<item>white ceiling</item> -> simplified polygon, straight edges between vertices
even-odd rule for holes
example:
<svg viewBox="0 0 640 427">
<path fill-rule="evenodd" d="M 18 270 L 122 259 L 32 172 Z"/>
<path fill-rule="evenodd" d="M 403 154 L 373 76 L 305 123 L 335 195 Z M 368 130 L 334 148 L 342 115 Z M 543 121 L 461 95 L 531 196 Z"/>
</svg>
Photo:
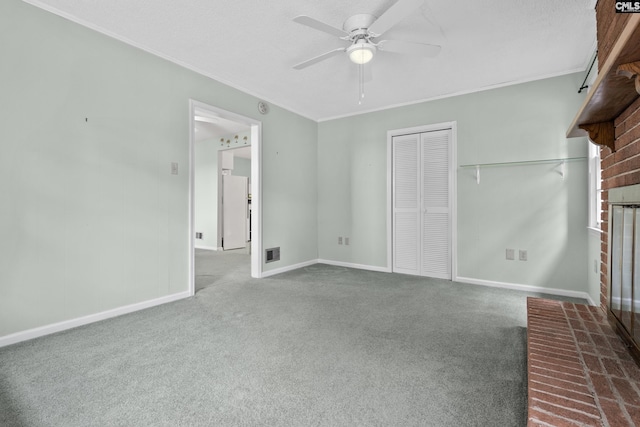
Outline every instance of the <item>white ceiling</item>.
<svg viewBox="0 0 640 427">
<path fill-rule="evenodd" d="M 302 70 L 291 69 L 295 64 L 346 44 L 338 38 L 293 22 L 294 16 L 307 15 L 339 28 L 347 17 L 360 13 L 370 13 L 378 16 L 394 4 L 396 0 L 291 0 L 265 1 L 243 0 L 190 0 L 186 2 L 166 0 L 24 0 L 192 69 L 265 100 L 315 120 L 354 114 L 439 97 L 584 70 L 595 47 L 595 0 L 426 0 L 421 8 L 385 34 L 385 38 L 443 45 L 437 58 L 429 59 L 379 52 L 372 62 L 373 79 L 365 85 L 365 100 L 358 106 L 357 67 L 344 56 L 338 56 Z"/>
<path fill-rule="evenodd" d="M 194 121 L 195 141 L 197 142 L 214 138 L 226 137 L 250 130 L 249 126 L 223 118 L 211 113 L 211 112 L 196 108 L 194 115 Z"/>
</svg>

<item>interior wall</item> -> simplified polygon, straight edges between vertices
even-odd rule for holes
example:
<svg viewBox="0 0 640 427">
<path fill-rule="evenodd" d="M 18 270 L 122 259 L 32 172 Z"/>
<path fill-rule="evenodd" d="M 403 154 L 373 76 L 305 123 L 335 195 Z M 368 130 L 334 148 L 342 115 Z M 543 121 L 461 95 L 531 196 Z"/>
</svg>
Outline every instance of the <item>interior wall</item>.
<svg viewBox="0 0 640 427">
<path fill-rule="evenodd" d="M 218 160 L 219 142 L 214 139 L 209 139 L 195 142 L 194 153 L 195 160 L 194 187 L 194 232 L 203 234 L 203 239 L 195 239 L 195 248 L 217 250 L 217 223 L 218 211 L 217 207 L 218 181 Z"/>
<path fill-rule="evenodd" d="M 273 105 L 267 115 L 258 114 L 256 98 L 18 0 L 0 1 L 0 73 L 4 82 L 0 108 L 4 123 L 0 128 L 0 192 L 6 200 L 0 206 L 0 337 L 7 335 L 156 298 L 188 292 L 189 250 L 189 98 L 262 121 L 263 246 L 282 246 L 281 260 L 263 267 L 274 269 L 317 258 L 316 183 L 317 123 Z M 179 163 L 179 175 L 171 175 L 171 162 Z"/>
<path fill-rule="evenodd" d="M 249 159 L 238 157 L 236 156 L 234 160 L 234 168 L 231 174 L 237 176 L 242 176 L 251 178 L 251 160 Z"/>
<path fill-rule="evenodd" d="M 566 140 L 565 132 L 585 94 L 577 94 L 583 75 L 573 74 L 350 117 L 321 122 L 318 133 L 319 191 L 318 234 L 319 258 L 381 268 L 387 267 L 387 241 L 386 236 L 387 212 L 387 131 L 453 121 L 457 121 L 458 276 L 478 280 L 585 292 L 587 277 L 587 161 L 583 160 L 567 162 L 564 180 L 558 171 L 560 163 L 482 167 L 480 184 L 476 183 L 474 165 L 547 159 L 584 158 L 588 155 L 586 138 Z M 506 248 L 527 250 L 528 261 L 506 261 Z M 338 236 L 350 237 L 350 246 L 338 245 Z"/>
<path fill-rule="evenodd" d="M 589 229 L 588 234 L 588 256 L 587 265 L 588 287 L 587 291 L 594 303 L 599 304 L 601 296 L 601 255 L 602 251 L 601 232 L 593 229 Z"/>
</svg>

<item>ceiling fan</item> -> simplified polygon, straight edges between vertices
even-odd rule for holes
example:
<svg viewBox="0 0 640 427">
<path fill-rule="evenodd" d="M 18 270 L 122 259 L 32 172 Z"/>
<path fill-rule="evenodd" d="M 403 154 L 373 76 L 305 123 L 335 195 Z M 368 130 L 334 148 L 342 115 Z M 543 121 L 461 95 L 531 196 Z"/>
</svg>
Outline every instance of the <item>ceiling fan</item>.
<svg viewBox="0 0 640 427">
<path fill-rule="evenodd" d="M 396 40 L 380 40 L 381 36 L 405 18 L 412 14 L 423 4 L 425 0 L 399 0 L 379 17 L 368 14 L 358 14 L 350 17 L 343 23 L 343 30 L 304 15 L 298 16 L 292 20 L 298 23 L 335 36 L 349 43 L 346 47 L 338 48 L 297 64 L 293 68 L 299 70 L 315 64 L 332 57 L 346 52 L 350 60 L 356 64 L 362 65 L 371 61 L 378 51 L 383 52 L 390 52 L 428 57 L 436 56 L 442 48 L 436 45 Z"/>
</svg>

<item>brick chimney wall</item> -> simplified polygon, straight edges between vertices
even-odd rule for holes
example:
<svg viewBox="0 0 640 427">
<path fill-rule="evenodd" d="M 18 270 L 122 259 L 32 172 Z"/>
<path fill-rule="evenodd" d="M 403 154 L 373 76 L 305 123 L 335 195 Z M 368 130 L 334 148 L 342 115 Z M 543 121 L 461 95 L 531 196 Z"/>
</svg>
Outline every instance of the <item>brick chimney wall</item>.
<svg viewBox="0 0 640 427">
<path fill-rule="evenodd" d="M 602 309 L 607 310 L 608 304 L 608 289 L 609 283 L 608 258 L 609 254 L 608 241 L 608 190 L 640 183 L 640 97 L 624 111 L 615 121 L 615 145 L 616 151 L 612 152 L 608 147 L 601 148 L 602 187 L 602 218 L 601 251 L 601 296 L 600 301 Z"/>
<path fill-rule="evenodd" d="M 602 190 L 601 280 L 600 303 L 602 308 L 606 311 L 608 307 L 609 282 L 608 259 L 609 254 L 608 241 L 608 190 L 640 183 L 640 99 L 638 99 L 615 119 L 615 153 L 607 147 L 601 148 Z M 631 15 L 615 13 L 614 0 L 598 0 L 596 7 L 596 14 L 598 57 L 599 64 L 604 64 L 609 55 L 614 44 Z"/>
</svg>

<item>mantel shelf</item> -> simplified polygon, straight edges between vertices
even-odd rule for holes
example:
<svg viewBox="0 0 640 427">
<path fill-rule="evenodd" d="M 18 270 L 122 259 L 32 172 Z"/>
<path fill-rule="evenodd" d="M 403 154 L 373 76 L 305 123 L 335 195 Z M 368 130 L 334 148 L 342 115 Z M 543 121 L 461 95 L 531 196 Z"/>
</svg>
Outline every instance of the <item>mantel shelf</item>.
<svg viewBox="0 0 640 427">
<path fill-rule="evenodd" d="M 567 138 L 587 136 L 596 144 L 609 147 L 615 152 L 614 139 L 615 141 L 614 120 L 639 97 L 640 77 L 634 71 L 638 69 L 640 58 L 640 14 L 634 14 L 628 20 L 604 64 L 600 64 L 598 76 L 567 132 Z"/>
</svg>

